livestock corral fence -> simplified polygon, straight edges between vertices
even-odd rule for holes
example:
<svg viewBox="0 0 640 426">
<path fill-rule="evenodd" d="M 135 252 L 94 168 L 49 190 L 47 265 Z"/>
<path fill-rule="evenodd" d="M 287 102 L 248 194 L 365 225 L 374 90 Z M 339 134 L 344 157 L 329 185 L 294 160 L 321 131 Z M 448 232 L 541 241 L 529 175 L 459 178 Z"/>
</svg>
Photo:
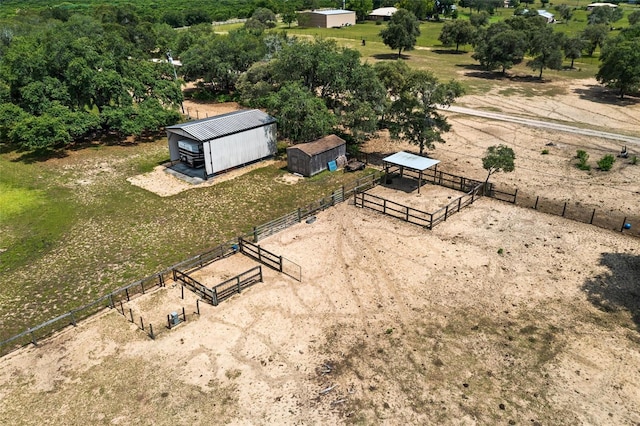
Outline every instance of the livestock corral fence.
<svg viewBox="0 0 640 426">
<path fill-rule="evenodd" d="M 363 191 L 354 193 L 354 204 L 358 207 L 368 208 L 399 219 L 430 229 L 439 223 L 446 221 L 449 217 L 458 212 L 463 208 L 470 205 L 477 199 L 483 195 L 485 183 L 435 170 L 428 169 L 420 174 L 411 170 L 404 170 L 403 174 L 421 180 L 464 192 L 465 194 L 455 199 L 445 206 L 434 212 L 428 212 L 413 208 Z M 389 168 L 385 181 L 389 178 L 396 175 L 399 168 Z"/>
<path fill-rule="evenodd" d="M 185 274 L 238 251 L 240 247 L 240 238 L 253 238 L 253 244 L 266 237 L 300 222 L 331 206 L 347 200 L 377 185 L 386 178 L 383 172 L 376 171 L 336 190 L 328 196 L 267 223 L 254 227 L 251 232 L 198 255 L 185 260 L 162 271 L 115 290 L 85 305 L 51 319 L 0 342 L 0 356 L 26 345 L 35 344 L 49 336 L 68 327 L 76 326 L 78 322 L 102 311 L 106 308 L 114 308 L 124 302 L 159 287 L 163 287 L 168 279 L 172 279 L 175 269 Z M 640 218 L 636 215 L 626 215 L 610 210 L 605 207 L 594 207 L 575 202 L 555 200 L 526 193 L 517 189 L 488 183 L 479 193 L 475 188 L 482 182 L 442 171 L 426 170 L 422 177 L 425 181 L 467 193 L 451 203 L 434 219 L 437 212 L 431 213 L 431 227 L 436 220 L 444 220 L 482 195 L 554 215 L 608 229 L 619 231 L 627 235 L 640 236 Z M 294 277 L 297 265 L 283 258 L 283 274 L 289 268 L 294 271 L 287 274 Z M 406 216 L 406 206 L 395 206 L 391 204 L 386 207 L 392 207 Z"/>
</svg>

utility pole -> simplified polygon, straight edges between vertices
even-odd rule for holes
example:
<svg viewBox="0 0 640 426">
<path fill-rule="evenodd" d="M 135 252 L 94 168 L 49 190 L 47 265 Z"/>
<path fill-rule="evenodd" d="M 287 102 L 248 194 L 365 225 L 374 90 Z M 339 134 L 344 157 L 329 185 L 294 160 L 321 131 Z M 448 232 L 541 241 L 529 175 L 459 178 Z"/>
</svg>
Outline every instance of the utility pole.
<svg viewBox="0 0 640 426">
<path fill-rule="evenodd" d="M 166 54 L 168 61 L 172 66 L 174 75 L 174 78 L 177 85 L 178 83 L 178 79 L 176 70 L 174 62 L 172 56 L 170 49 Z M 184 113 L 184 107 L 182 101 L 181 103 L 181 108 L 183 115 Z M 180 90 L 182 89 L 179 86 Z"/>
</svg>

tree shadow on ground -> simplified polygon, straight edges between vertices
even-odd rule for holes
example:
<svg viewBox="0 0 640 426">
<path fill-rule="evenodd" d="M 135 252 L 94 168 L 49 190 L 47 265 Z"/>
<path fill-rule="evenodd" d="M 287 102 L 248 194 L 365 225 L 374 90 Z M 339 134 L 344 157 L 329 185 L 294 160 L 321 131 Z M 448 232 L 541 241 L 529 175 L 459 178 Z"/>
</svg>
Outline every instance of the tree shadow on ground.
<svg viewBox="0 0 640 426">
<path fill-rule="evenodd" d="M 508 72 L 504 74 L 500 71 L 488 71 L 482 68 L 473 68 L 470 66 L 463 66 L 463 67 L 474 71 L 465 72 L 465 76 L 470 77 L 488 80 L 500 80 L 516 82 L 545 83 L 551 81 L 544 78 L 541 79 L 533 75 L 525 75 L 509 74 Z"/>
<path fill-rule="evenodd" d="M 433 49 L 432 52 L 438 54 L 445 54 L 460 55 L 464 55 L 468 53 L 468 52 L 464 50 L 460 50 L 456 51 L 455 49 Z"/>
<path fill-rule="evenodd" d="M 140 144 L 154 142 L 159 138 L 164 136 L 159 132 L 150 132 L 150 133 L 138 136 L 123 137 L 118 135 L 112 134 L 94 135 L 94 138 L 78 141 L 66 146 L 43 149 L 27 150 L 8 146 L 4 147 L 0 152 L 5 153 L 14 152 L 20 155 L 11 161 L 13 162 L 22 162 L 26 164 L 31 164 L 41 162 L 45 162 L 52 159 L 60 159 L 68 157 L 71 152 L 100 147 L 101 146 L 136 146 Z"/>
<path fill-rule="evenodd" d="M 594 85 L 588 85 L 585 87 L 579 87 L 574 89 L 574 92 L 582 99 L 588 100 L 593 102 L 610 105 L 625 106 L 632 106 L 640 104 L 640 97 L 635 97 L 631 95 L 625 95 L 625 99 L 620 99 L 617 92 L 600 85 Z"/>
<path fill-rule="evenodd" d="M 624 310 L 629 312 L 638 330 L 640 331 L 640 255 L 625 253 L 601 253 L 600 264 L 608 268 L 608 270 L 587 279 L 581 288 L 587 295 L 587 299 L 597 308 L 605 312 L 613 312 Z"/>
<path fill-rule="evenodd" d="M 394 60 L 399 59 L 408 60 L 410 56 L 406 55 L 400 55 L 400 58 L 398 58 L 398 54 L 396 53 L 385 53 L 383 54 L 375 54 L 371 56 L 374 58 L 380 60 Z"/>
</svg>

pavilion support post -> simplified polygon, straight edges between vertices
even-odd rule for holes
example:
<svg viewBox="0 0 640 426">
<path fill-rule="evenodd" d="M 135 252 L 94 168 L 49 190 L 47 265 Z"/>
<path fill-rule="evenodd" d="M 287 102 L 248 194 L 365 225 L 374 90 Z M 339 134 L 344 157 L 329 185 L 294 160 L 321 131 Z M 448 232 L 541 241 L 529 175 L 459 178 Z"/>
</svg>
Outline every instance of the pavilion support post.
<svg viewBox="0 0 640 426">
<path fill-rule="evenodd" d="M 418 190 L 418 194 L 420 194 L 420 190 L 422 178 L 422 170 L 420 170 L 419 173 L 419 181 Z"/>
</svg>

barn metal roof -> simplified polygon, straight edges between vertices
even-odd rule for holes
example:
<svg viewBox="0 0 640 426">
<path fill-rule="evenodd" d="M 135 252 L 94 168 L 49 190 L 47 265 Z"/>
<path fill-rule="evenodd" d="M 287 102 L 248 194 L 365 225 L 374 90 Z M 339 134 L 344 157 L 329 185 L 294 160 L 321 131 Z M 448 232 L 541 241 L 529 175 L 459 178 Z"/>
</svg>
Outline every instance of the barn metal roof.
<svg viewBox="0 0 640 426">
<path fill-rule="evenodd" d="M 169 126 L 165 129 L 169 132 L 181 135 L 191 139 L 203 142 L 271 124 L 276 122 L 276 119 L 259 110 L 256 109 L 252 110 L 242 110 L 207 118 L 202 119 Z"/>
<path fill-rule="evenodd" d="M 300 144 L 288 148 L 288 150 L 293 149 L 298 149 L 306 154 L 310 156 L 316 155 L 342 145 L 346 144 L 345 140 L 333 134 L 332 134 L 312 142 Z"/>
<path fill-rule="evenodd" d="M 400 151 L 390 156 L 383 158 L 383 162 L 389 163 L 415 170 L 423 171 L 439 163 L 441 161 L 433 159 L 420 156 L 402 151 Z"/>
</svg>

